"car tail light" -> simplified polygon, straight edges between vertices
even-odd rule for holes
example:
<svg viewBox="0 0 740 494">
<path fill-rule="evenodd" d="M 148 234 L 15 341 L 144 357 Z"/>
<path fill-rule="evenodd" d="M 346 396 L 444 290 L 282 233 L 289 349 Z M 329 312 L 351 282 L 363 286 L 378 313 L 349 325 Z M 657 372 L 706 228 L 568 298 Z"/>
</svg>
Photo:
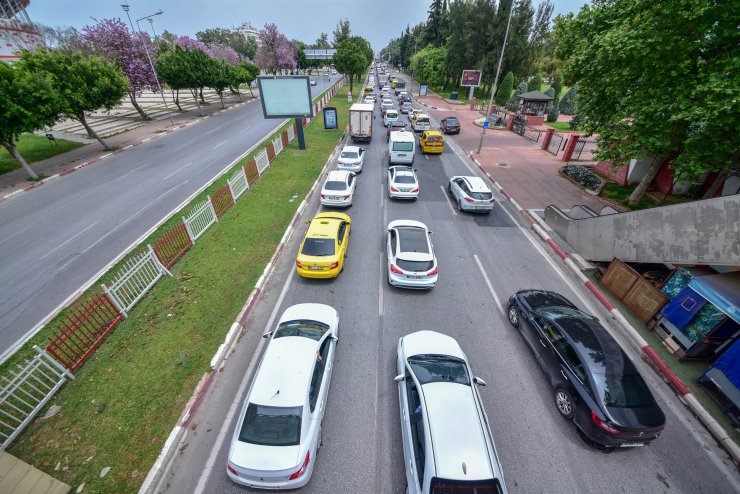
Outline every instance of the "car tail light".
<svg viewBox="0 0 740 494">
<path fill-rule="evenodd" d="M 330 265 L 330 269 L 334 269 L 338 267 L 338 262 L 334 262 Z"/>
<path fill-rule="evenodd" d="M 399 192 L 399 190 L 395 187 L 392 186 L 391 189 L 392 192 Z"/>
<path fill-rule="evenodd" d="M 343 198 L 343 200 L 348 200 L 350 197 L 350 195 L 344 195 Z"/>
<path fill-rule="evenodd" d="M 595 411 L 591 410 L 591 418 L 594 423 L 600 428 L 606 432 L 610 434 L 620 434 L 622 431 L 612 427 L 598 417 Z"/>
<path fill-rule="evenodd" d="M 295 472 L 290 476 L 289 480 L 294 480 L 302 476 L 305 472 L 309 464 L 310 460 L 310 450 L 307 454 L 304 462 L 300 469 Z"/>
<path fill-rule="evenodd" d="M 227 462 L 227 470 L 233 474 L 237 476 L 238 476 L 238 474 L 236 470 L 230 465 Z"/>
<path fill-rule="evenodd" d="M 464 197 L 465 201 L 469 203 L 473 203 L 475 201 L 469 197 Z"/>
<path fill-rule="evenodd" d="M 320 197 L 323 199 L 327 198 L 326 197 L 326 195 L 324 194 L 320 194 Z"/>
<path fill-rule="evenodd" d="M 393 264 L 391 264 L 390 267 L 392 273 L 399 274 L 403 274 L 404 272 Z"/>
<path fill-rule="evenodd" d="M 438 274 L 438 268 L 436 265 L 433 269 L 427 273 L 427 276 L 433 276 Z"/>
<path fill-rule="evenodd" d="M 415 188 L 410 191 L 414 193 L 419 192 L 419 187 L 415 187 Z"/>
<path fill-rule="evenodd" d="M 495 201 L 496 200 L 492 197 L 489 201 L 489 202 L 494 203 Z"/>
<path fill-rule="evenodd" d="M 302 268 L 302 266 L 301 262 L 297 261 L 296 262 L 296 267 L 301 268 Z"/>
</svg>

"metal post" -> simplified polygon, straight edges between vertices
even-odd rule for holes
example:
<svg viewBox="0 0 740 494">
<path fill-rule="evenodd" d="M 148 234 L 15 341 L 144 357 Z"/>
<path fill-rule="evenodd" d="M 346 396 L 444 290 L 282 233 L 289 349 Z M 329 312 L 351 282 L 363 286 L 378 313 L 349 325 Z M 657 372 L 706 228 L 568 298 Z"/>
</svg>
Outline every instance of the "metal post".
<svg viewBox="0 0 740 494">
<path fill-rule="evenodd" d="M 499 77 L 504 53 L 506 47 L 512 14 L 514 9 L 514 2 L 512 1 L 508 18 L 504 41 L 502 46 L 496 74 L 488 105 L 486 108 L 485 117 L 487 119 L 491 109 L 493 99 L 496 92 Z M 480 154 L 486 130 L 486 127 L 483 127 L 481 133 L 479 144 L 476 154 Z"/>
<path fill-rule="evenodd" d="M 141 41 L 144 48 L 153 73 L 156 81 L 158 90 L 166 109 L 171 125 L 175 125 L 165 97 L 157 74 L 146 42 L 141 31 L 139 23 L 141 20 L 148 19 L 153 16 L 159 15 L 163 13 L 161 9 L 154 14 L 137 19 L 136 23 Z"/>
<path fill-rule="evenodd" d="M 306 148 L 304 133 L 302 122 L 302 117 L 296 117 L 295 119 L 299 150 L 305 150 Z"/>
</svg>

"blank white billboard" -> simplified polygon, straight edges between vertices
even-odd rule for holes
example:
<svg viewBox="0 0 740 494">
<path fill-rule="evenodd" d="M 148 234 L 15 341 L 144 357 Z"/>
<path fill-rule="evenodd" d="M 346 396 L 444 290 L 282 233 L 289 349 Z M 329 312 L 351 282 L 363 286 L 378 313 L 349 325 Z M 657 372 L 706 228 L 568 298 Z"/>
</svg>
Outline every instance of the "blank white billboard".
<svg viewBox="0 0 740 494">
<path fill-rule="evenodd" d="M 310 81 L 308 76 L 260 76 L 257 80 L 261 98 L 263 112 L 266 119 L 273 118 L 312 117 L 312 106 L 310 87 Z"/>
</svg>

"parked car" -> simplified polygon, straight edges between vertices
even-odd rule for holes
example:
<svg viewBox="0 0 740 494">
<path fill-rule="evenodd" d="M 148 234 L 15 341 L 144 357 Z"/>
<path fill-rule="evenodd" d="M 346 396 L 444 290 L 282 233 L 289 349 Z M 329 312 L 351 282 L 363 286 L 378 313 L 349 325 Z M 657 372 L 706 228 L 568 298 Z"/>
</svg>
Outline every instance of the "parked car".
<svg viewBox="0 0 740 494">
<path fill-rule="evenodd" d="M 511 324 L 518 328 L 533 351 L 548 380 L 554 388 L 553 397 L 557 410 L 563 418 L 574 421 L 578 429 L 590 442 L 607 447 L 634 447 L 648 444 L 659 437 L 665 426 L 665 416 L 635 366 L 616 341 L 595 317 L 581 311 L 567 299 L 558 293 L 544 290 L 523 290 L 511 295 L 507 307 L 507 316 Z"/>
<path fill-rule="evenodd" d="M 419 139 L 420 148 L 423 154 L 441 154 L 444 149 L 444 137 L 440 131 L 436 130 L 426 130 L 428 131 L 423 131 Z"/>
<path fill-rule="evenodd" d="M 323 206 L 344 207 L 352 207 L 354 194 L 356 186 L 356 174 L 352 172 L 340 170 L 333 170 L 328 173 L 320 194 L 320 201 Z"/>
<path fill-rule="evenodd" d="M 387 278 L 390 285 L 398 287 L 416 289 L 431 289 L 435 287 L 438 277 L 438 267 L 431 239 L 431 232 L 424 223 L 412 220 L 395 220 L 388 224 L 386 241 L 387 259 Z"/>
<path fill-rule="evenodd" d="M 488 186 L 481 178 L 474 176 L 454 176 L 450 178 L 448 185 L 448 190 L 452 195 L 460 211 L 470 211 L 490 213 L 493 208 L 495 201 L 491 190 Z"/>
<path fill-rule="evenodd" d="M 310 85 L 313 86 L 317 86 L 317 81 L 314 79 L 313 78 L 310 82 Z"/>
<path fill-rule="evenodd" d="M 420 191 L 418 179 L 415 170 L 409 166 L 390 166 L 387 171 L 388 179 L 388 197 L 402 199 L 417 199 Z"/>
<path fill-rule="evenodd" d="M 366 152 L 363 147 L 346 145 L 342 150 L 338 159 L 337 166 L 337 170 L 345 170 L 358 173 L 361 173 L 364 163 L 365 154 Z"/>
<path fill-rule="evenodd" d="M 338 315 L 336 310 L 328 305 L 309 303 L 290 306 L 281 316 L 275 330 L 263 335 L 269 342 L 241 409 L 228 452 L 226 469 L 228 477 L 236 483 L 250 487 L 270 489 L 294 489 L 306 485 L 311 477 L 320 444 L 321 426 L 330 385 L 338 335 Z"/>
<path fill-rule="evenodd" d="M 296 271 L 300 276 L 310 278 L 335 278 L 343 271 L 345 256 L 347 251 L 351 226 L 351 220 L 348 215 L 336 212 L 324 212 L 316 215 L 313 219 L 308 221 L 309 227 L 305 236 L 300 246 L 296 260 Z"/>
<path fill-rule="evenodd" d="M 461 128 L 459 119 L 456 117 L 448 117 L 441 120 L 441 129 L 443 133 L 448 134 L 459 134 Z"/>
<path fill-rule="evenodd" d="M 400 338 L 397 349 L 397 374 L 395 378 L 398 388 L 407 494 L 506 494 L 506 488 L 500 460 L 497 453 L 486 414 L 477 388 L 487 383 L 473 374 L 466 356 L 454 338 L 437 332 L 424 330 Z"/>
<path fill-rule="evenodd" d="M 393 122 L 398 121 L 399 117 L 399 114 L 397 110 L 393 109 L 388 109 L 383 113 L 384 125 L 386 127 L 390 126 Z"/>
</svg>

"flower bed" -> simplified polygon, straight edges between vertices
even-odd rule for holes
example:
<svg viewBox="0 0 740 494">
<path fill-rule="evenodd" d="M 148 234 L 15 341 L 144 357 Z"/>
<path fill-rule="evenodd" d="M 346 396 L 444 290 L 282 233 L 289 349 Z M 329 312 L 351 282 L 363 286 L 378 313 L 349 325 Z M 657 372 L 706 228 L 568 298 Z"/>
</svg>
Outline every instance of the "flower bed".
<svg viewBox="0 0 740 494">
<path fill-rule="evenodd" d="M 561 168 L 560 172 L 572 181 L 591 191 L 596 191 L 602 183 L 602 178 L 597 175 L 592 171 L 593 166 L 568 164 Z"/>
</svg>

